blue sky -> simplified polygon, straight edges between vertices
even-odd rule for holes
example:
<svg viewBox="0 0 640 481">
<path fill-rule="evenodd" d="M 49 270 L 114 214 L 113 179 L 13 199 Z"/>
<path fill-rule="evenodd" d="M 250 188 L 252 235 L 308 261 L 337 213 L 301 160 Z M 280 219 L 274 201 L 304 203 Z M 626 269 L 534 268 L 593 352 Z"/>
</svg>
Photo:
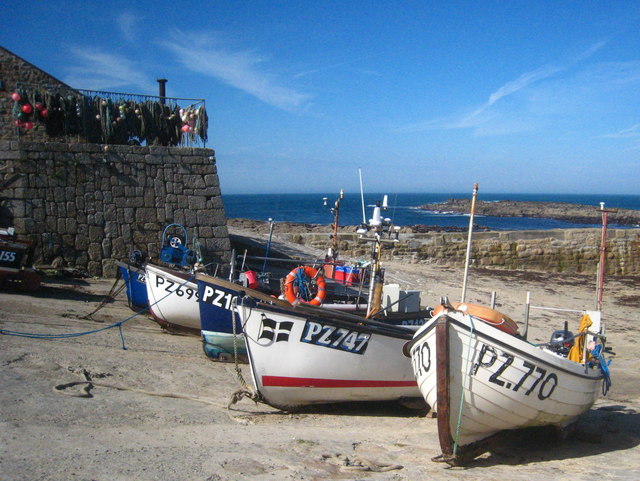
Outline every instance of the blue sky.
<svg viewBox="0 0 640 481">
<path fill-rule="evenodd" d="M 0 5 L 0 44 L 76 88 L 157 94 L 157 78 L 167 77 L 167 96 L 205 99 L 210 119 L 208 147 L 215 149 L 223 193 L 331 192 L 359 190 L 358 167 L 368 192 L 467 192 L 476 181 L 483 192 L 639 194 L 640 163 L 640 3 L 636 1 L 357 1 L 134 1 L 130 2 L 25 1 Z"/>
</svg>

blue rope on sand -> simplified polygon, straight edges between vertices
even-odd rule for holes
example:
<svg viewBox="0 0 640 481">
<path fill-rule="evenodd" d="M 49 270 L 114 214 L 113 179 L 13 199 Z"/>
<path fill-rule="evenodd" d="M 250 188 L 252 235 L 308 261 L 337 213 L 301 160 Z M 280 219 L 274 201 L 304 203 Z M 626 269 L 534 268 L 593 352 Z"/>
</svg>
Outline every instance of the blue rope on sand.
<svg viewBox="0 0 640 481">
<path fill-rule="evenodd" d="M 26 338 L 52 340 L 53 339 L 65 339 L 83 336 L 97 333 L 117 327 L 118 326 L 122 342 L 122 349 L 127 350 L 125 342 L 124 334 L 122 330 L 122 326 L 124 323 L 149 310 L 149 308 L 157 304 L 175 292 L 175 291 L 168 293 L 163 297 L 124 320 L 114 323 L 114 324 L 97 329 L 73 333 L 53 334 L 48 334 L 32 333 L 0 329 L 0 334 Z M 176 290 L 183 286 L 194 278 L 196 276 L 191 276 L 176 288 Z"/>
<path fill-rule="evenodd" d="M 124 335 L 122 331 L 122 324 L 134 318 L 148 309 L 148 307 L 136 313 L 132 316 L 124 320 L 102 328 L 92 330 L 73 333 L 53 334 L 48 334 L 32 333 L 0 329 L 0 334 L 26 338 L 51 340 L 52 339 L 64 339 L 78 337 L 93 334 L 117 327 L 119 328 L 122 342 L 123 350 L 127 350 L 125 343 Z"/>
</svg>

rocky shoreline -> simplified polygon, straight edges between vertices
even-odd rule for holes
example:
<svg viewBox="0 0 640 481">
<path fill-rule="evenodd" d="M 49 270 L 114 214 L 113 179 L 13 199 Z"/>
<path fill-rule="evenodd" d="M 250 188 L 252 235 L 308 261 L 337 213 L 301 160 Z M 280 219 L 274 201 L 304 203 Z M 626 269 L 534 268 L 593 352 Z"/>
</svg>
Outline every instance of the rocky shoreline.
<svg viewBox="0 0 640 481">
<path fill-rule="evenodd" d="M 276 227 L 277 232 L 282 233 L 328 233 L 333 232 L 333 224 L 315 224 L 291 222 L 277 222 Z M 241 218 L 227 218 L 227 227 L 257 233 L 268 233 L 270 228 L 268 221 Z M 468 232 L 468 227 L 425 225 L 420 224 L 411 226 L 402 226 L 400 232 L 405 233 L 452 232 Z M 338 232 L 342 233 L 354 233 L 358 226 L 350 225 L 339 226 Z M 488 227 L 474 225 L 475 231 L 486 231 L 490 230 Z"/>
<path fill-rule="evenodd" d="M 599 206 L 564 203 L 524 201 L 476 201 L 475 214 L 481 216 L 504 217 L 523 217 L 553 219 L 578 224 L 601 224 L 602 216 Z M 423 205 L 419 206 L 420 209 L 438 213 L 469 214 L 471 207 L 471 199 L 456 199 L 452 198 L 444 202 Z M 318 233 L 333 232 L 333 224 L 315 224 L 291 222 L 277 222 L 277 228 L 278 232 L 295 233 Z M 608 220 L 610 224 L 640 227 L 640 211 L 636 210 L 609 208 L 605 206 L 609 213 Z M 226 220 L 229 227 L 261 233 L 269 232 L 269 222 L 244 218 L 230 218 Z M 456 232 L 467 232 L 468 227 L 421 225 L 402 226 L 400 232 L 405 233 Z M 492 229 L 481 225 L 482 220 L 478 218 L 473 230 L 478 231 L 489 231 Z M 339 232 L 354 232 L 357 226 L 345 225 L 339 227 Z"/>
<path fill-rule="evenodd" d="M 599 206 L 584 205 L 565 203 L 522 201 L 477 201 L 475 211 L 477 215 L 500 217 L 527 217 L 552 219 L 581 224 L 597 224 L 601 222 L 602 216 Z M 420 206 L 420 209 L 441 213 L 470 213 L 471 199 L 451 199 L 444 202 L 424 205 Z M 612 209 L 609 215 L 609 222 L 621 225 L 640 225 L 640 211 L 625 209 Z"/>
</svg>

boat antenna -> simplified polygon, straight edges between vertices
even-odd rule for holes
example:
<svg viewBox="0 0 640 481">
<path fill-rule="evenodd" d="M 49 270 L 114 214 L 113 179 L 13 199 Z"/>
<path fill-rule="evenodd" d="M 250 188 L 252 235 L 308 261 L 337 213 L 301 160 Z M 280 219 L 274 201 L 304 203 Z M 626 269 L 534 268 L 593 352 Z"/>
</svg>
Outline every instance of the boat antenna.
<svg viewBox="0 0 640 481">
<path fill-rule="evenodd" d="M 359 171 L 360 187 L 361 198 L 362 212 L 363 224 L 367 224 L 365 210 L 365 206 L 363 190 L 362 173 L 362 169 L 360 168 L 357 170 Z"/>
<path fill-rule="evenodd" d="M 478 189 L 478 183 L 475 183 L 473 188 L 471 205 L 469 227 L 467 245 L 464 274 L 462 290 L 461 299 L 461 303 L 465 303 L 467 281 L 470 258 L 471 246 L 473 230 L 473 223 L 475 210 L 475 206 Z"/>
<path fill-rule="evenodd" d="M 382 269 L 380 263 L 382 243 L 389 243 L 398 242 L 398 230 L 393 229 L 396 237 L 392 238 L 391 219 L 383 217 L 382 213 L 388 209 L 388 197 L 385 195 L 382 202 L 377 201 L 373 211 L 373 215 L 368 224 L 364 223 L 356 232 L 360 235 L 360 239 L 372 242 L 368 304 L 366 317 L 371 318 L 377 314 L 381 307 L 383 283 L 384 283 L 384 269 Z"/>
<path fill-rule="evenodd" d="M 340 205 L 341 201 L 344 197 L 344 191 L 345 190 L 341 189 L 338 197 L 334 204 L 334 206 L 329 208 L 330 212 L 334 215 L 333 231 L 332 246 L 328 255 L 331 259 L 336 260 L 338 256 L 338 238 L 339 216 Z M 328 198 L 324 196 L 323 201 L 325 206 L 329 206 L 327 202 Z"/>
</svg>

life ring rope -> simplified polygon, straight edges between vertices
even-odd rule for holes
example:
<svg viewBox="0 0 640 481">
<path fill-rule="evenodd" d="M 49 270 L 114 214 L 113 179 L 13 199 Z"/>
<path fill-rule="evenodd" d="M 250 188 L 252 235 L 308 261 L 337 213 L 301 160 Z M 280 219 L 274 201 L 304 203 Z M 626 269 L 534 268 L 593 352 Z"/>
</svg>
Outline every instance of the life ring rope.
<svg viewBox="0 0 640 481">
<path fill-rule="evenodd" d="M 326 285 L 325 280 L 320 271 L 308 266 L 300 266 L 293 269 L 286 277 L 284 283 L 284 295 L 288 302 L 293 305 L 300 303 L 308 304 L 316 306 L 320 306 L 326 297 Z M 309 301 L 310 293 L 306 292 L 309 286 L 313 282 L 317 287 L 315 297 Z"/>
</svg>

